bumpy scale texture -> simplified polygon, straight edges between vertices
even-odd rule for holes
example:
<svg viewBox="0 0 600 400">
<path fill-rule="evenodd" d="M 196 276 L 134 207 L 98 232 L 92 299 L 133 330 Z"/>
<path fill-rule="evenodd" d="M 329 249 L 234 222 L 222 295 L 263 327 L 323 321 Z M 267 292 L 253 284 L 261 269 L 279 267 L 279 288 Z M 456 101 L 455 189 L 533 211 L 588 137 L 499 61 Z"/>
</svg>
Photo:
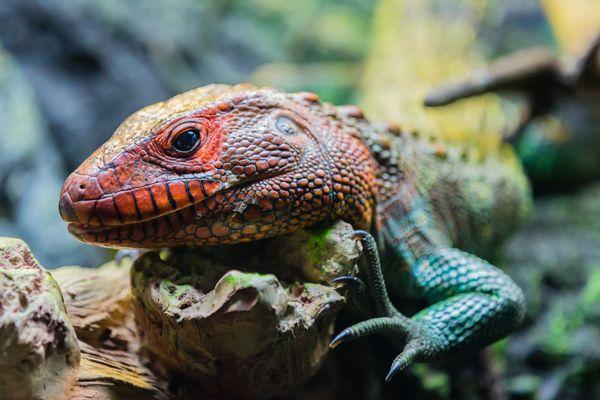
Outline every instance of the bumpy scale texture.
<svg viewBox="0 0 600 400">
<path fill-rule="evenodd" d="M 325 105 L 312 93 L 290 94 L 274 89 L 245 86 L 209 85 L 147 107 L 130 116 L 117 130 L 111 139 L 89 157 L 65 182 L 60 199 L 61 216 L 69 223 L 69 231 L 82 241 L 109 247 L 144 248 L 211 245 L 251 241 L 284 234 L 321 221 L 343 219 L 357 228 L 380 232 L 387 243 L 403 261 L 411 283 L 432 305 L 409 319 L 388 306 L 385 313 L 373 311 L 371 316 L 392 320 L 372 320 L 352 332 L 395 331 L 404 350 L 391 371 L 397 371 L 413 360 L 428 360 L 459 349 L 484 345 L 509 333 L 521 321 L 524 311 L 521 293 L 510 278 L 485 261 L 468 253 L 488 258 L 525 217 L 530 206 L 529 185 L 508 147 L 481 160 L 473 158 L 469 149 L 402 130 L 395 125 L 370 123 L 357 107 Z M 388 298 L 384 285 L 372 285 L 372 278 L 368 289 L 376 304 Z M 178 148 L 178 140 L 191 130 L 198 139 L 189 151 Z M 377 262 L 370 262 L 374 270 L 381 269 Z"/>
<path fill-rule="evenodd" d="M 74 223 L 70 225 L 71 232 L 84 241 L 118 247 L 156 247 L 177 245 L 209 245 L 254 240 L 292 231 L 347 211 L 350 219 L 357 223 L 368 220 L 372 212 L 375 165 L 366 147 L 343 132 L 343 124 L 323 113 L 312 95 L 292 95 L 270 90 L 251 90 L 246 86 L 211 86 L 182 94 L 166 102 L 147 107 L 126 120 L 112 138 L 67 179 L 61 199 L 62 217 Z M 175 136 L 191 127 L 201 131 L 201 147 L 191 156 L 180 158 L 169 147 Z"/>
</svg>

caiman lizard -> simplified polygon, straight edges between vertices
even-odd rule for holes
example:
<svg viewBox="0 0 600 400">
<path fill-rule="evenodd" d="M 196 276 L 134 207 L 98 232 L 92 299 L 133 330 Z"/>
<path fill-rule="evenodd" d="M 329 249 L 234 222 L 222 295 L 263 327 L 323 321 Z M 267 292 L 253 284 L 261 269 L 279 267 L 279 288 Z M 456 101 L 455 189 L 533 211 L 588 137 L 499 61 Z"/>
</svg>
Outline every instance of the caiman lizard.
<svg viewBox="0 0 600 400">
<path fill-rule="evenodd" d="M 369 318 L 342 331 L 332 342 L 331 346 L 379 331 L 397 343 L 401 353 L 394 359 L 387 380 L 414 361 L 427 361 L 489 344 L 511 333 L 524 318 L 525 308 L 522 292 L 510 277 L 481 257 L 488 257 L 524 219 L 531 205 L 529 184 L 519 164 L 508 148 L 475 161 L 466 156 L 460 146 L 419 136 L 390 124 L 371 123 L 356 106 L 336 106 L 321 102 L 314 93 L 292 93 L 246 85 L 209 85 L 144 108 L 127 118 L 111 137 L 68 177 L 62 189 L 59 207 L 70 232 L 84 242 L 114 248 L 152 248 L 182 246 L 207 246 L 258 240 L 287 233 L 322 221 L 340 219 L 352 223 L 366 255 L 366 284 L 351 276 L 338 279 L 368 296 Z M 389 300 L 374 237 L 399 259 L 413 288 L 431 304 L 410 318 L 398 312 Z"/>
</svg>

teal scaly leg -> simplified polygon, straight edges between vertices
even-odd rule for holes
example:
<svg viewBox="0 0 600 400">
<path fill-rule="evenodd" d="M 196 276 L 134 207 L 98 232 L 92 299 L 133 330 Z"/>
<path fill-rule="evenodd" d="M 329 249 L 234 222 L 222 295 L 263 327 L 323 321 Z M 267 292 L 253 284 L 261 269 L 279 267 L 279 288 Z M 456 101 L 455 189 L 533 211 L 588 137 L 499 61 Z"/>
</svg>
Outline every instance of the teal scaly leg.
<svg viewBox="0 0 600 400">
<path fill-rule="evenodd" d="M 389 300 L 373 236 L 358 230 L 357 235 L 361 240 L 367 262 L 367 285 L 375 306 L 377 317 L 356 324 L 342 331 L 332 342 L 331 347 L 373 333 L 385 333 L 403 349 L 393 362 L 385 380 L 389 380 L 396 374 L 414 361 L 427 361 L 434 360 L 461 350 L 475 349 L 491 343 L 510 333 L 523 320 L 525 309 L 522 292 L 508 276 L 484 260 L 455 248 L 430 246 L 427 251 L 414 259 L 410 266 L 415 282 L 423 296 L 433 304 L 410 318 L 399 313 Z"/>
</svg>

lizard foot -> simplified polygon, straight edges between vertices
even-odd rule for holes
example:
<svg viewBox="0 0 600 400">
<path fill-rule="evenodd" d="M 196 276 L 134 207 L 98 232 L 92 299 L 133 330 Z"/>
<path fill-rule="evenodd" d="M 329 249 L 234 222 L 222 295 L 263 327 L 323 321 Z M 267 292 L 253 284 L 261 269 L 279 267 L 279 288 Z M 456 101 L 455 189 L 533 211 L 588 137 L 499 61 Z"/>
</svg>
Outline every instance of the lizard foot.
<svg viewBox="0 0 600 400">
<path fill-rule="evenodd" d="M 427 334 L 427 330 L 414 321 L 406 317 L 381 317 L 369 319 L 358 323 L 347 328 L 337 335 L 330 343 L 331 348 L 336 348 L 339 344 L 363 337 L 373 333 L 382 333 L 388 335 L 393 342 L 400 341 L 404 343 L 403 351 L 395 358 L 385 379 L 386 381 L 390 381 L 394 376 L 408 366 L 414 361 L 426 361 L 436 354 L 438 346 L 435 340 Z"/>
<path fill-rule="evenodd" d="M 366 286 L 367 292 L 373 304 L 374 312 L 376 316 L 385 317 L 393 317 L 401 314 L 396 309 L 391 302 L 387 291 L 377 247 L 375 240 L 371 234 L 365 231 L 358 230 L 354 232 L 354 237 L 361 242 L 363 250 L 363 256 L 366 262 L 366 274 L 367 282 Z"/>
<path fill-rule="evenodd" d="M 386 377 L 386 381 L 390 380 L 399 372 L 416 360 L 422 361 L 429 360 L 439 353 L 439 347 L 434 334 L 434 329 L 430 329 L 421 322 L 414 321 L 401 313 L 394 307 L 389 298 L 375 241 L 372 235 L 365 231 L 354 231 L 354 237 L 361 242 L 366 263 L 366 270 L 367 284 L 363 283 L 358 278 L 348 277 L 337 278 L 333 281 L 349 283 L 351 288 L 351 294 L 355 293 L 360 296 L 356 302 L 361 311 L 365 310 L 372 315 L 374 311 L 377 317 L 360 322 L 345 329 L 332 340 L 329 347 L 334 348 L 340 344 L 374 333 L 382 333 L 386 335 L 403 350 L 395 359 Z"/>
<path fill-rule="evenodd" d="M 438 247 L 412 261 L 410 271 L 425 298 L 433 303 L 409 318 L 398 311 L 391 302 L 387 291 L 375 242 L 369 233 L 357 230 L 354 235 L 361 241 L 366 264 L 366 297 L 374 303 L 371 314 L 376 317 L 358 323 L 344 330 L 332 340 L 330 347 L 374 333 L 383 333 L 402 350 L 393 362 L 386 381 L 415 361 L 431 361 L 457 352 L 479 349 L 505 336 L 514 330 L 522 320 L 525 312 L 525 305 L 521 289 L 505 274 L 484 260 L 455 248 Z"/>
</svg>

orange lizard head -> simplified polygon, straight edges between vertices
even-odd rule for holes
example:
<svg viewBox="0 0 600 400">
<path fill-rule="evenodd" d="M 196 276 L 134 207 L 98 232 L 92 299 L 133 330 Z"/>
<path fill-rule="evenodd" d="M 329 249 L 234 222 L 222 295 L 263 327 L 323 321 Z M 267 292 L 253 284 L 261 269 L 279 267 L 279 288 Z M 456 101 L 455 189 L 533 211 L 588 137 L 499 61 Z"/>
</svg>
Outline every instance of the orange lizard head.
<svg viewBox="0 0 600 400">
<path fill-rule="evenodd" d="M 59 207 L 62 218 L 69 223 L 69 231 L 82 241 L 109 247 L 129 247 L 142 248 L 187 245 L 210 245 L 255 240 L 282 234 L 327 219 L 341 217 L 363 227 L 369 224 L 372 212 L 375 163 L 356 133 L 335 116 L 335 106 L 319 104 L 316 95 L 309 93 L 288 94 L 274 89 L 258 89 L 248 85 L 211 85 L 190 91 L 142 109 L 125 120 L 112 137 L 68 177 L 62 188 Z"/>
</svg>

